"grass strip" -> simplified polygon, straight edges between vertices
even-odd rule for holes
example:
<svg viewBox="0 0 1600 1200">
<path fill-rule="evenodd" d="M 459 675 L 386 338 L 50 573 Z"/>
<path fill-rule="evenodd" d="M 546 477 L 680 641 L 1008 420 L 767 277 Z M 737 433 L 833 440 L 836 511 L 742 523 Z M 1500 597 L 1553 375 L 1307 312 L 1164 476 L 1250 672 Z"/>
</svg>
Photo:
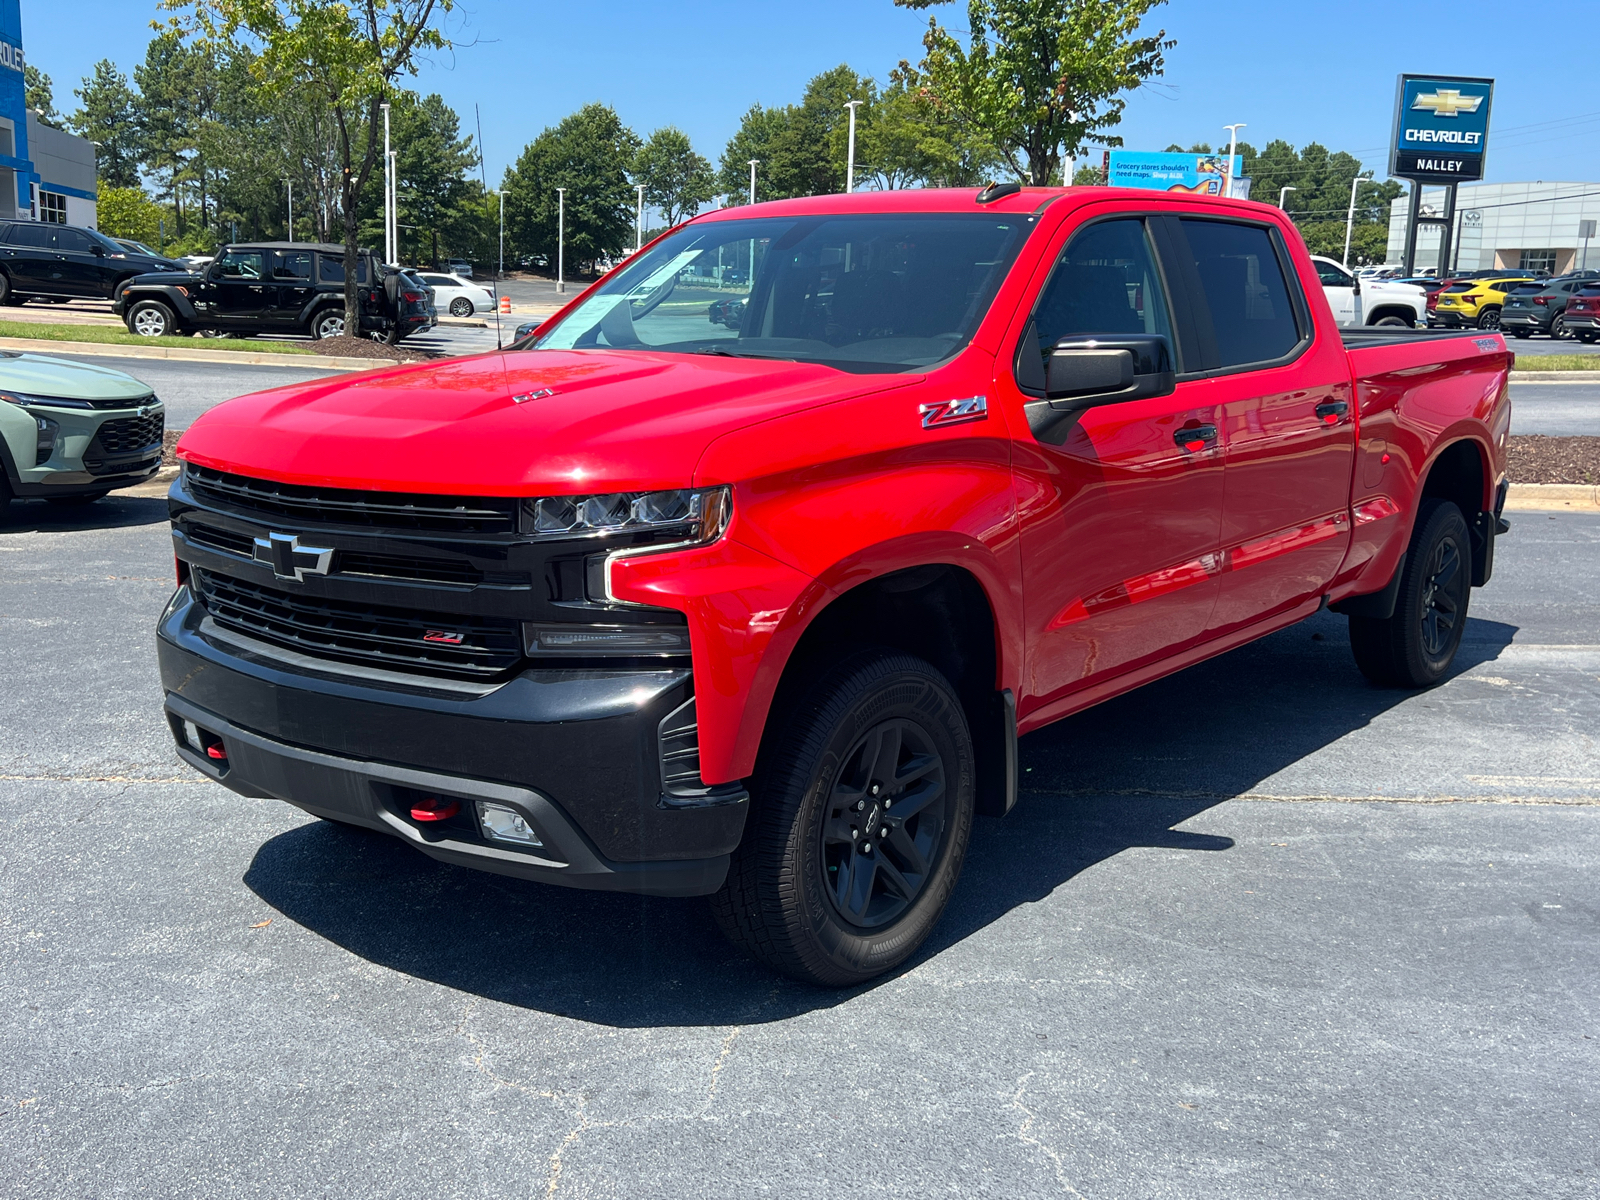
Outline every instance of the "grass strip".
<svg viewBox="0 0 1600 1200">
<path fill-rule="evenodd" d="M 319 353 L 309 345 L 256 339 L 212 338 L 203 339 L 191 336 L 144 337 L 121 330 L 87 325 L 45 324 L 0 320 L 0 337 L 85 343 L 214 350 L 253 353 L 275 353 L 289 355 L 302 355 Z"/>
<path fill-rule="evenodd" d="M 1513 371 L 1600 371 L 1600 354 L 1569 354 L 1540 356 L 1526 355 L 1519 355 Z M 1515 344 L 1508 347 L 1515 351 Z"/>
</svg>

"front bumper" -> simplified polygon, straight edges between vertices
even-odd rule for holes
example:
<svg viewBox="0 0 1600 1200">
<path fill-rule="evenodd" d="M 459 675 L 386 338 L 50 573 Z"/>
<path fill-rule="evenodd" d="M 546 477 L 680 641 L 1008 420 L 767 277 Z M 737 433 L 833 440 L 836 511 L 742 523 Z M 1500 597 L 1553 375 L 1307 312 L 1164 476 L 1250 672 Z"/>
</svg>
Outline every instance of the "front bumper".
<svg viewBox="0 0 1600 1200">
<path fill-rule="evenodd" d="M 744 829 L 748 795 L 739 787 L 720 788 L 700 802 L 665 798 L 661 785 L 659 730 L 663 719 L 691 698 L 691 674 L 684 668 L 526 671 L 496 686 L 417 678 L 309 659 L 219 627 L 184 586 L 175 594 L 158 627 L 158 652 L 169 721 L 182 759 L 242 796 L 282 799 L 309 812 L 387 833 L 442 861 L 532 880 L 585 888 L 680 896 L 712 893 L 720 886 Z M 481 799 L 517 808 L 543 841 L 541 848 L 520 848 L 487 840 L 478 828 L 473 804 Z M 410 808 L 421 795 L 459 800 L 462 811 L 448 822 L 413 821 Z M 220 740 L 227 757 L 214 762 L 187 743 L 184 721 Z"/>
</svg>

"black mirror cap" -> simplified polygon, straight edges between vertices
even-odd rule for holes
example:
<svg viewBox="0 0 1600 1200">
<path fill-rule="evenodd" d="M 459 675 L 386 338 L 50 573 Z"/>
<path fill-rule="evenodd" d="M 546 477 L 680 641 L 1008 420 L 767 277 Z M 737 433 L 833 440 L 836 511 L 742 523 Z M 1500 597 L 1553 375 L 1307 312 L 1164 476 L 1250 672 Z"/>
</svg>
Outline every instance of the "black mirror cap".
<svg viewBox="0 0 1600 1200">
<path fill-rule="evenodd" d="M 1044 370 L 1044 398 L 1024 406 L 1031 430 L 1040 442 L 1057 446 L 1065 440 L 1072 418 L 1089 407 L 1169 395 L 1175 390 L 1176 378 L 1169 340 L 1158 333 L 1065 337 L 1054 346 Z"/>
</svg>

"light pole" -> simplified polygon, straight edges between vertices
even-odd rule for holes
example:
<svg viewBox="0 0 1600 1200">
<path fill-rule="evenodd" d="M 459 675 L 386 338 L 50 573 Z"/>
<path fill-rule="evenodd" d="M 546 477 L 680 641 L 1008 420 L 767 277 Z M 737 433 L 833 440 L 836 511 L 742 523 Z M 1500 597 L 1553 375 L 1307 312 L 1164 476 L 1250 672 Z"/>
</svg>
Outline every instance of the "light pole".
<svg viewBox="0 0 1600 1200">
<path fill-rule="evenodd" d="M 642 247 L 642 227 L 644 207 L 644 185 L 636 185 L 636 190 L 638 194 L 638 202 L 636 224 L 636 254 Z"/>
<path fill-rule="evenodd" d="M 857 108 L 865 101 L 853 100 L 843 105 L 849 111 L 849 120 L 847 166 L 847 180 L 846 193 L 853 192 L 854 157 L 855 155 Z"/>
<path fill-rule="evenodd" d="M 756 168 L 760 160 L 756 159 L 749 160 L 750 171 L 749 202 L 753 205 L 756 201 Z"/>
<path fill-rule="evenodd" d="M 1358 172 L 1352 183 L 1347 221 L 1347 225 L 1342 264 L 1348 269 L 1353 230 L 1353 224 L 1354 212 L 1359 184 L 1366 178 L 1370 178 L 1371 173 L 1369 171 L 1365 177 Z"/>
<path fill-rule="evenodd" d="M 393 162 L 390 147 L 390 104 L 386 102 L 380 105 L 384 121 L 384 164 L 385 172 L 384 195 L 384 262 L 394 263 L 393 229 L 391 204 L 392 200 L 392 168 Z"/>
<path fill-rule="evenodd" d="M 497 192 L 499 200 L 499 238 L 498 259 L 495 292 L 494 290 L 497 337 L 497 349 L 501 347 L 501 307 L 498 286 L 503 276 L 504 248 L 504 204 L 505 190 L 500 188 Z"/>
<path fill-rule="evenodd" d="M 292 180 L 286 180 L 288 199 L 288 220 L 287 224 L 288 228 L 287 240 L 292 244 L 294 240 L 293 213 L 292 190 Z"/>
<path fill-rule="evenodd" d="M 390 151 L 389 200 L 391 240 L 396 265 L 400 256 L 398 210 L 398 151 Z"/>
<path fill-rule="evenodd" d="M 1280 210 L 1284 210 L 1286 197 L 1289 192 L 1293 192 L 1299 190 L 1294 186 L 1286 186 L 1280 189 L 1280 193 L 1279 204 Z"/>
<path fill-rule="evenodd" d="M 1223 126 L 1230 131 L 1230 138 L 1229 149 L 1224 178 L 1224 198 L 1232 198 L 1233 166 L 1236 151 L 1238 129 L 1246 127 L 1246 123 L 1236 123 Z"/>
<path fill-rule="evenodd" d="M 564 196 L 565 188 L 557 188 L 558 196 L 558 265 L 557 292 L 565 294 L 564 278 Z"/>
</svg>

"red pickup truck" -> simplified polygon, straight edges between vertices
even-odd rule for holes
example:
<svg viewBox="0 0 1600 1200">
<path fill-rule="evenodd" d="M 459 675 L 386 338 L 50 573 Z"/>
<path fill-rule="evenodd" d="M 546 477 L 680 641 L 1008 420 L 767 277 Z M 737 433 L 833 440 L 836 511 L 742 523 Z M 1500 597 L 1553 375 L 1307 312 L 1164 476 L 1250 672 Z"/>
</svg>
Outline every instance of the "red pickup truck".
<svg viewBox="0 0 1600 1200">
<path fill-rule="evenodd" d="M 1510 354 L 1499 334 L 1337 329 L 1296 227 L 1266 204 L 1095 188 L 1003 187 L 824 196 L 721 210 L 671 230 L 508 351 L 282 387 L 216 406 L 184 434 L 170 505 L 180 582 L 157 633 L 167 715 L 182 759 L 235 791 L 399 837 L 436 859 L 558 885 L 709 897 L 725 933 L 774 968 L 823 985 L 853 984 L 895 967 L 922 943 L 953 892 L 977 813 L 1004 814 L 1017 797 L 1017 736 L 1331 607 L 1348 615 L 1356 665 L 1378 685 L 1423 687 L 1447 672 L 1463 632 L 1471 587 L 1489 580 L 1503 502 Z M 730 295 L 743 301 L 737 322 L 706 316 Z"/>
</svg>

